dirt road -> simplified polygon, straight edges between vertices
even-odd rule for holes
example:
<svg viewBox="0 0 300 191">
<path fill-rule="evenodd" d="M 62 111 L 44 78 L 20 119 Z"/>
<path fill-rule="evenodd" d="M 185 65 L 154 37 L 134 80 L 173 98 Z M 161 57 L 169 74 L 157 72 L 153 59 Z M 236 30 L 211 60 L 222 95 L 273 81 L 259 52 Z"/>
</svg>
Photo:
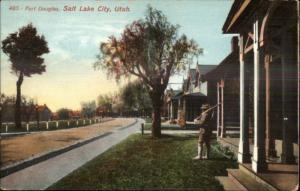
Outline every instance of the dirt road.
<svg viewBox="0 0 300 191">
<path fill-rule="evenodd" d="M 81 140 L 90 138 L 98 135 L 112 130 L 115 128 L 129 124 L 134 122 L 134 119 L 120 119 L 122 118 L 109 121 L 91 125 L 85 127 L 68 129 L 53 131 L 48 131 L 36 133 L 20 136 L 4 138 L 1 138 L 1 167 L 9 165 L 15 163 L 19 161 L 24 160 L 39 154 L 53 150 L 71 145 Z"/>
</svg>

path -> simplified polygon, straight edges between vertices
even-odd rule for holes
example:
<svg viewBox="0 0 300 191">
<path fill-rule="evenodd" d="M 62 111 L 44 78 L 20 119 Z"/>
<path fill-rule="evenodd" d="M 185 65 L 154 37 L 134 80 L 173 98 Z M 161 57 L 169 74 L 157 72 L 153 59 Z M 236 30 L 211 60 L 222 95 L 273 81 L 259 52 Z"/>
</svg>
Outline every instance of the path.
<svg viewBox="0 0 300 191">
<path fill-rule="evenodd" d="M 1 189 L 14 190 L 38 190 L 45 189 L 62 178 L 83 165 L 92 159 L 126 138 L 131 134 L 137 132 L 139 129 L 143 120 L 138 119 L 137 123 L 131 126 L 127 127 L 122 127 L 110 132 L 113 132 L 105 136 L 92 142 L 59 155 L 42 162 L 26 168 L 22 170 L 16 172 L 0 179 Z"/>
</svg>

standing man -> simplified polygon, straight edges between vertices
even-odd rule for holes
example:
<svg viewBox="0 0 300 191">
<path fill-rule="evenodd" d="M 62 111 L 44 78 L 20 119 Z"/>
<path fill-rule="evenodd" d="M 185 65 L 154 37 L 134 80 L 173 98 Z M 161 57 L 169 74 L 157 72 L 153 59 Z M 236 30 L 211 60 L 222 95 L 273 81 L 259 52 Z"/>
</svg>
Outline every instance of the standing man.
<svg viewBox="0 0 300 191">
<path fill-rule="evenodd" d="M 203 104 L 201 108 L 202 109 L 202 113 L 195 119 L 194 120 L 195 124 L 199 127 L 199 131 L 198 150 L 198 155 L 193 159 L 202 159 L 203 147 L 204 142 L 205 144 L 207 149 L 206 156 L 203 158 L 209 159 L 210 149 L 210 139 L 212 132 L 212 126 L 211 122 L 213 117 L 213 110 L 216 106 L 210 108 L 210 105 L 208 104 Z"/>
</svg>

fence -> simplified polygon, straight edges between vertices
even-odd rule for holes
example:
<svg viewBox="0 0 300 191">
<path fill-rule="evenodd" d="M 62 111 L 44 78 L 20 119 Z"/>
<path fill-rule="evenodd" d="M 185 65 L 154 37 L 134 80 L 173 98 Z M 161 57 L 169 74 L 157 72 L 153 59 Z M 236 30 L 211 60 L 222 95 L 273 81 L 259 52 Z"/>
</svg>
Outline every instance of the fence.
<svg viewBox="0 0 300 191">
<path fill-rule="evenodd" d="M 42 131 L 52 130 L 63 129 L 80 127 L 89 125 L 106 121 L 110 120 L 110 118 L 94 118 L 92 119 L 81 119 L 75 120 L 77 119 L 72 120 L 68 120 L 48 121 L 40 121 L 38 124 L 36 121 L 32 121 L 28 123 L 24 122 L 22 122 L 22 128 L 20 129 L 16 128 L 14 123 L 2 123 L 1 128 L 1 133 L 23 132 L 27 132 Z"/>
</svg>

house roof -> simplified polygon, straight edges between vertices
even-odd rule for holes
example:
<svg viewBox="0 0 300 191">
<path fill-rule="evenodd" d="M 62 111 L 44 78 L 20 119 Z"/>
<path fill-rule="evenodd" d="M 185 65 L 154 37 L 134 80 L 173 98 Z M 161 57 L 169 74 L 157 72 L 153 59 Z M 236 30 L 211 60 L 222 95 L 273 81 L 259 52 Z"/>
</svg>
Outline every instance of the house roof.
<svg viewBox="0 0 300 191">
<path fill-rule="evenodd" d="M 46 104 L 42 105 L 37 105 L 37 109 L 40 113 L 41 112 L 45 110 L 49 110 L 51 113 L 51 111 Z"/>
<path fill-rule="evenodd" d="M 71 110 L 70 109 L 69 114 L 71 117 L 78 116 L 82 115 L 81 114 L 81 111 L 77 110 L 75 111 Z"/>
<path fill-rule="evenodd" d="M 195 93 L 190 93 L 182 95 L 185 97 L 205 97 L 207 96 L 200 92 L 193 92 Z"/>
<path fill-rule="evenodd" d="M 184 92 L 180 91 L 176 94 L 170 99 L 175 100 L 181 99 L 179 98 L 184 94 L 182 93 Z"/>
<path fill-rule="evenodd" d="M 217 67 L 217 65 L 200 65 L 198 63 L 196 67 L 197 71 L 199 71 L 201 76 L 204 75 Z"/>
<path fill-rule="evenodd" d="M 252 15 L 256 9 L 256 7 L 262 6 L 261 5 L 261 3 L 265 3 L 269 1 L 259 0 L 235 0 L 230 10 L 222 29 L 223 31 L 223 33 L 237 33 L 240 28 L 240 23 L 241 25 L 243 21 L 248 19 L 249 15 Z"/>
<path fill-rule="evenodd" d="M 239 69 L 239 55 L 237 51 L 233 51 L 235 52 L 231 52 L 228 56 L 223 59 L 217 67 L 206 74 L 202 76 L 202 81 L 213 80 L 217 80 L 229 73 L 232 74 L 239 75 L 234 73 L 237 73 Z"/>
</svg>

